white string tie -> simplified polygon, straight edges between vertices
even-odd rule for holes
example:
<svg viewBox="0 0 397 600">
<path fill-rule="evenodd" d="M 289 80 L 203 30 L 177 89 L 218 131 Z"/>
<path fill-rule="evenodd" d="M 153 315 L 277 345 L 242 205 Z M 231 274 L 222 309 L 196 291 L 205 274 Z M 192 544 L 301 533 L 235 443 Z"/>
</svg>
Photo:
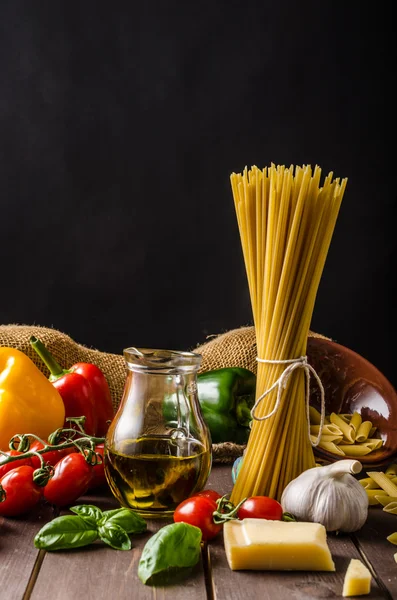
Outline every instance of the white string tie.
<svg viewBox="0 0 397 600">
<path fill-rule="evenodd" d="M 308 363 L 307 356 L 302 356 L 296 359 L 278 360 L 274 360 L 262 359 L 257 356 L 256 361 L 267 364 L 283 364 L 287 365 L 279 377 L 268 390 L 259 396 L 251 410 L 251 415 L 254 420 L 263 421 L 273 416 L 279 408 L 283 391 L 286 387 L 291 374 L 297 369 L 304 369 L 306 376 L 306 412 L 309 438 L 313 447 L 315 447 L 319 444 L 325 419 L 325 392 L 320 378 L 315 369 Z M 310 378 L 312 374 L 315 378 L 321 393 L 321 406 L 319 432 L 316 440 L 313 442 L 311 438 L 310 427 L 309 400 L 310 402 Z M 275 389 L 277 387 L 277 397 L 275 405 L 271 412 L 261 417 L 257 417 L 255 414 L 256 409 L 261 401 Z"/>
</svg>

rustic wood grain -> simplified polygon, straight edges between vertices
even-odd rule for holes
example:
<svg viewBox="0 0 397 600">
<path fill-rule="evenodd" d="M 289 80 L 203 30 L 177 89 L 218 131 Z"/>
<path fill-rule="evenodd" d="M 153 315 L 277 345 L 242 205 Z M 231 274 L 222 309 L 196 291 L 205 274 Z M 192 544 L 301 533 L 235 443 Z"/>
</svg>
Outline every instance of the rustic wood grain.
<svg viewBox="0 0 397 600">
<path fill-rule="evenodd" d="M 397 532 L 397 516 L 383 511 L 382 507 L 374 506 L 369 508 L 369 513 L 367 521 L 361 530 L 354 535 L 354 539 L 359 549 L 371 564 L 375 572 L 380 584 L 390 595 L 390 599 L 397 598 L 397 565 L 394 559 L 394 555 L 397 551 L 397 547 L 386 540 L 387 536 L 394 532 Z"/>
<path fill-rule="evenodd" d="M 34 566 L 39 563 L 39 552 L 34 546 L 34 537 L 41 527 L 53 517 L 53 510 L 47 505 L 42 505 L 27 516 L 12 518 L 0 517 L 0 597 L 9 600 L 20 600 L 29 586 Z"/>
<path fill-rule="evenodd" d="M 195 567 L 189 577 L 179 584 L 156 588 L 145 585 L 139 580 L 137 573 L 139 560 L 145 543 L 158 529 L 172 521 L 164 519 L 148 520 L 148 531 L 144 534 L 130 537 L 134 548 L 130 551 L 113 550 L 99 541 L 88 547 L 69 551 L 47 552 L 31 596 L 31 600 L 42 600 L 47 597 L 53 600 L 74 600 L 80 597 L 98 600 L 113 598 L 119 600 L 135 599 L 144 600 L 154 599 L 191 600 L 205 600 L 207 596 L 202 561 Z M 105 498 L 88 496 L 79 500 L 78 504 L 93 504 L 104 510 L 118 508 L 119 504 L 109 494 Z"/>
<path fill-rule="evenodd" d="M 176 585 L 155 588 L 143 585 L 137 575 L 138 564 L 144 544 L 154 532 L 170 521 L 166 520 L 148 520 L 148 532 L 132 538 L 134 549 L 128 552 L 114 550 L 98 542 L 89 547 L 67 552 L 40 553 L 34 548 L 33 538 L 42 525 L 54 516 L 50 506 L 43 506 L 28 517 L 13 519 L 0 518 L 0 598 L 10 600 L 74 600 L 81 597 L 98 600 L 112 598 L 145 600 L 149 599 L 198 600 L 239 600 L 251 596 L 265 600 L 306 600 L 341 597 L 345 571 L 351 558 L 360 558 L 367 561 L 374 574 L 369 600 L 390 600 L 397 597 L 397 567 L 393 557 L 396 547 L 386 540 L 387 535 L 397 530 L 397 518 L 376 507 L 371 508 L 366 525 L 354 536 L 329 534 L 328 541 L 337 569 L 335 573 L 231 571 L 226 560 L 222 534 L 204 546 L 202 560 L 188 577 Z M 214 465 L 206 487 L 224 493 L 230 493 L 232 488 L 231 466 Z M 80 499 L 78 504 L 94 504 L 104 510 L 119 507 L 109 491 Z"/>
<path fill-rule="evenodd" d="M 215 600 L 240 600 L 246 597 L 254 597 L 263 600 L 284 600 L 289 597 L 298 600 L 333 598 L 342 596 L 343 581 L 346 570 L 351 558 L 361 558 L 350 536 L 328 534 L 328 542 L 336 567 L 336 573 L 322 572 L 286 572 L 232 571 L 229 567 L 224 550 L 223 538 L 222 534 L 208 545 L 208 560 L 212 578 L 213 596 Z M 216 467 L 210 480 L 213 487 L 223 494 L 231 491 L 232 484 L 230 467 Z M 372 600 L 380 600 L 386 597 L 375 581 L 372 581 L 371 594 L 365 597 Z"/>
</svg>

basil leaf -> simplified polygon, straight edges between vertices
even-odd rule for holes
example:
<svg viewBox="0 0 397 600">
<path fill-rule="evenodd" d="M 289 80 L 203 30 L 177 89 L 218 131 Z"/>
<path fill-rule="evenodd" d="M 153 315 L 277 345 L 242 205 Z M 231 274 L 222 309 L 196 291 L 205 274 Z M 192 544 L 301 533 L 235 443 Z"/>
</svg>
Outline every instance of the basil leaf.
<svg viewBox="0 0 397 600">
<path fill-rule="evenodd" d="M 95 541 L 98 537 L 98 533 L 97 528 L 86 522 L 85 519 L 79 516 L 72 516 L 66 515 L 54 519 L 42 527 L 36 535 L 34 539 L 34 544 L 36 548 L 54 551 L 75 548 L 85 546 Z"/>
<path fill-rule="evenodd" d="M 115 549 L 124 550 L 131 550 L 131 541 L 126 531 L 120 526 L 115 523 L 108 522 L 104 525 L 99 527 L 98 532 L 101 540 L 110 546 Z"/>
<path fill-rule="evenodd" d="M 154 535 L 149 539 L 144 548 L 141 557 L 138 568 L 138 576 L 144 584 L 154 585 L 160 581 L 159 575 L 163 576 L 162 583 L 167 574 L 174 576 L 179 571 L 188 567 L 192 567 L 199 561 L 201 546 L 202 533 L 200 529 L 194 526 L 181 522 L 164 526 Z"/>
<path fill-rule="evenodd" d="M 97 507 L 93 505 L 77 505 L 70 508 L 70 511 L 77 514 L 82 517 L 89 517 L 94 518 L 95 522 L 100 520 L 103 515 L 102 511 Z"/>
<path fill-rule="evenodd" d="M 102 518 L 97 525 L 101 526 L 110 523 L 119 525 L 121 527 L 128 533 L 141 533 L 147 530 L 147 526 L 146 521 L 137 513 L 134 510 L 126 508 L 114 509 L 116 510 L 105 511 Z"/>
</svg>

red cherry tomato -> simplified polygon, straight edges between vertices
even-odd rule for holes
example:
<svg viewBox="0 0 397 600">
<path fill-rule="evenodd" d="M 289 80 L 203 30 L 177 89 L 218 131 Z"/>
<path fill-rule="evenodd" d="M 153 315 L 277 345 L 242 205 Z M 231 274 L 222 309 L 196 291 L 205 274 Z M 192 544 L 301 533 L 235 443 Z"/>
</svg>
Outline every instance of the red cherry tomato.
<svg viewBox="0 0 397 600">
<path fill-rule="evenodd" d="M 54 474 L 49 480 L 44 489 L 44 496 L 47 501 L 59 507 L 63 507 L 72 504 L 81 496 L 87 492 L 92 478 L 92 466 L 88 464 L 83 455 L 79 452 L 75 452 L 63 457 L 55 466 Z"/>
<path fill-rule="evenodd" d="M 10 471 L 0 479 L 0 515 L 10 517 L 18 516 L 27 513 L 39 503 L 43 493 L 43 488 L 35 484 L 33 480 L 33 467 L 27 465 L 23 465 Z"/>
<path fill-rule="evenodd" d="M 260 518 L 270 520 L 281 520 L 283 513 L 282 505 L 274 499 L 264 496 L 255 496 L 247 499 L 240 507 L 237 514 L 238 519 L 251 518 Z"/>
<path fill-rule="evenodd" d="M 196 495 L 194 495 L 180 503 L 174 511 L 174 522 L 183 522 L 200 528 L 202 532 L 202 540 L 209 540 L 215 537 L 222 530 L 222 524 L 219 525 L 214 523 L 213 518 L 213 514 L 217 509 L 216 501 L 208 497 Z"/>
<path fill-rule="evenodd" d="M 74 446 L 60 450 L 51 450 L 46 452 L 41 455 L 45 463 L 54 466 L 65 456 L 77 450 Z M 40 450 L 44 447 L 42 443 L 37 440 L 31 443 L 29 451 L 36 451 Z M 31 457 L 31 463 L 34 468 L 40 468 L 41 462 L 38 456 L 35 455 Z"/>
<path fill-rule="evenodd" d="M 92 467 L 92 478 L 89 487 L 90 490 L 93 489 L 108 485 L 105 475 L 103 459 L 104 445 L 103 443 L 97 444 L 94 451 L 102 457 L 102 464 L 97 464 Z"/>
<path fill-rule="evenodd" d="M 215 502 L 223 496 L 214 490 L 208 489 L 200 491 L 194 494 L 194 496 L 200 496 L 209 498 L 215 501 Z"/>
<path fill-rule="evenodd" d="M 25 465 L 32 466 L 31 458 L 25 458 L 4 464 L 7 458 L 7 457 L 0 453 L 0 479 L 8 472 L 18 467 Z M 18 456 L 22 454 L 21 452 L 14 450 L 10 450 L 3 453 L 8 456 Z"/>
</svg>

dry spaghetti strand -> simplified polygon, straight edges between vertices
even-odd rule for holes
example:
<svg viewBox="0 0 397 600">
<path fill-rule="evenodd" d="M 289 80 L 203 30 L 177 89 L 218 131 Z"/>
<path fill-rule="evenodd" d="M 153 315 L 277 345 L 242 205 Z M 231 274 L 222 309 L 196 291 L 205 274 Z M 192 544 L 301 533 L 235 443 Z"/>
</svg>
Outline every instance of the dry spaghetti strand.
<svg viewBox="0 0 397 600">
<path fill-rule="evenodd" d="M 261 171 L 255 165 L 241 174 L 231 174 L 231 183 L 247 276 L 256 335 L 258 358 L 281 361 L 305 357 L 308 334 L 317 292 L 347 181 L 334 179 L 331 172 L 321 186 L 321 170 L 317 165 L 313 170 L 310 165 L 285 167 L 272 164 Z M 271 417 L 262 421 L 254 420 L 243 463 L 230 498 L 235 504 L 245 497 L 260 494 L 280 498 L 284 487 L 303 471 L 314 466 L 314 456 L 308 432 L 305 373 L 299 369 L 293 372 L 281 397 L 279 408 Z M 257 377 L 257 399 L 261 397 L 283 373 L 286 365 L 280 364 L 259 363 Z M 256 416 L 263 417 L 272 412 L 276 404 L 277 390 L 273 390 L 261 400 L 256 409 Z"/>
</svg>

